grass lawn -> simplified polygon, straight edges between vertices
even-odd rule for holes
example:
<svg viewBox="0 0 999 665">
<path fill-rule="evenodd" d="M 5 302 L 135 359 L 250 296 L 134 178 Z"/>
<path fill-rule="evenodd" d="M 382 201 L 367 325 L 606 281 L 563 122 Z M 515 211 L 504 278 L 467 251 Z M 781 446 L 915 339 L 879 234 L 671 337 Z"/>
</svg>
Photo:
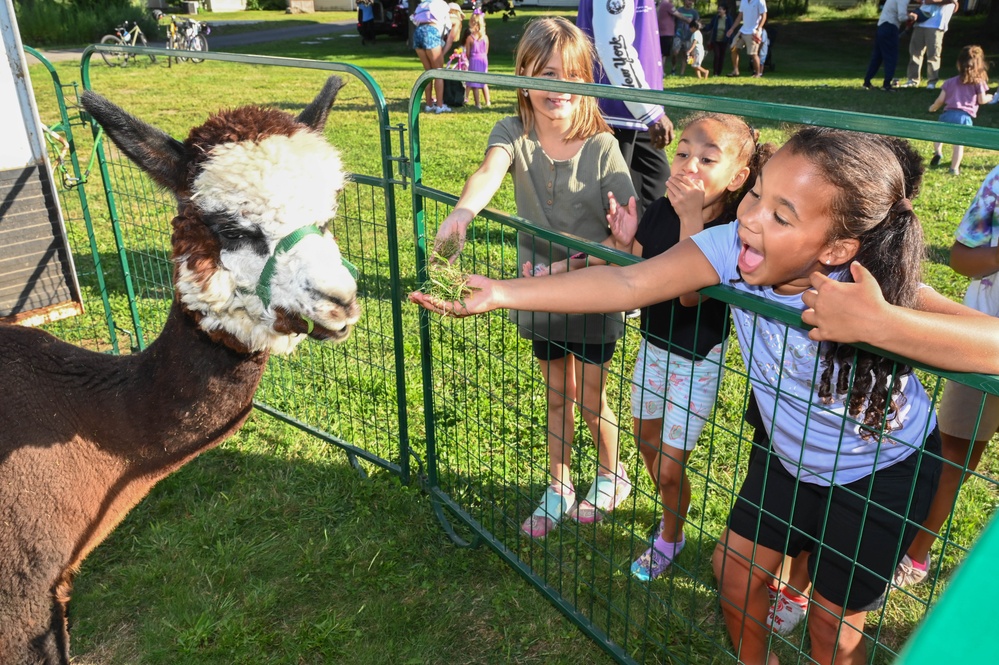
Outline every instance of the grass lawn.
<svg viewBox="0 0 999 665">
<path fill-rule="evenodd" d="M 239 434 L 161 483 L 88 560 L 78 576 L 71 611 L 74 660 L 82 665 L 252 663 L 604 663 L 611 659 L 488 548 L 457 549 L 442 531 L 425 494 L 375 467 L 362 480 L 339 451 L 257 412 Z M 738 429 L 742 394 L 735 377 L 724 386 L 713 446 L 700 445 L 693 459 L 694 487 L 689 546 L 679 563 L 683 571 L 642 589 L 643 608 L 628 607 L 630 622 L 638 613 L 671 651 L 652 648 L 613 612 L 618 594 L 636 593 L 623 571 L 635 552 L 635 533 L 650 524 L 655 509 L 650 480 L 637 474 L 636 501 L 614 522 L 589 531 L 566 525 L 542 546 L 516 537 L 516 525 L 531 511 L 530 500 L 543 481 L 546 460 L 538 418 L 541 395 L 529 350 L 496 318 L 486 323 L 434 327 L 435 340 L 450 344 L 435 377 L 444 488 L 497 535 L 498 539 L 592 618 L 605 612 L 610 633 L 639 662 L 728 662 L 707 560 L 726 517 L 728 496 L 704 489 L 730 487 L 744 458 L 724 429 Z M 927 119 L 935 93 L 923 89 L 867 93 L 860 86 L 875 28 L 870 9 L 841 12 L 818 8 L 804 18 L 780 22 L 774 48 L 775 71 L 758 80 L 667 78 L 668 90 Z M 325 77 L 322 72 L 210 62 L 111 69 L 94 62 L 93 87 L 138 116 L 180 137 L 214 108 L 257 102 L 297 112 L 313 97 Z M 967 149 L 961 177 L 950 177 L 945 167 L 928 171 L 916 206 L 927 236 L 926 282 L 957 299 L 967 284 L 945 265 L 954 229 L 985 174 L 999 162 L 994 151 Z M 247 53 L 347 62 L 369 71 L 388 101 L 392 124 L 404 122 L 408 100 L 421 67 L 406 43 L 380 36 L 375 47 L 362 47 L 355 30 L 326 39 L 255 45 Z M 513 112 L 514 90 L 493 90 L 493 108 L 420 118 L 425 184 L 456 194 L 481 158 L 488 132 L 498 119 Z M 364 86 L 350 80 L 332 112 L 328 134 L 355 173 L 377 173 L 379 152 L 373 107 Z M 991 480 L 974 479 L 963 496 L 953 539 L 967 548 L 994 510 L 999 495 Z M 411 440 L 422 456 L 424 442 L 415 311 L 405 309 Z M 512 21 L 489 18 L 492 72 L 511 72 L 513 48 L 525 22 L 542 11 L 520 8 Z M 890 603 L 881 622 L 881 639 L 896 650 L 920 618 L 929 589 L 917 587 L 914 600 Z M 960 45 L 981 42 L 987 53 L 999 53 L 998 37 L 983 35 L 980 20 L 958 16 L 946 36 L 943 71 L 949 76 Z M 410 190 L 397 189 L 403 276 L 413 273 Z M 30 70 L 43 120 L 52 122 L 55 104 L 46 72 L 36 65 Z M 623 421 L 627 408 L 622 386 L 631 366 L 622 356 L 611 398 Z M 280 367 L 315 392 L 295 399 L 323 405 L 328 386 L 314 386 L 291 365 Z M 330 422 L 349 421 L 376 388 L 364 388 Z M 498 254 L 509 238 L 490 243 L 494 227 L 482 225 L 474 245 Z M 592 448 L 580 437 L 577 477 L 592 469 Z M 999 106 L 981 111 L 976 125 L 999 128 Z M 988 478 L 999 478 L 999 460 L 989 452 L 979 469 Z M 101 225 L 98 246 L 109 261 L 115 254 L 113 239 Z M 492 207 L 514 211 L 511 186 L 498 193 Z M 787 128 L 761 122 L 765 138 L 780 141 Z M 258 17 L 260 11 L 207 16 L 207 21 Z M 73 63 L 58 63 L 64 82 L 80 79 Z M 622 455 L 629 469 L 638 471 L 637 453 L 625 443 Z M 102 225 L 100 189 L 90 183 L 91 203 Z M 111 282 L 115 308 L 124 308 L 121 283 Z M 593 590 L 606 582 L 616 596 L 596 599 Z M 800 633 L 781 649 L 790 657 L 802 643 Z M 943 560 L 945 575 L 961 558 L 952 553 Z M 89 157 L 90 141 L 76 133 L 83 157 Z M 932 145 L 916 143 L 928 160 Z M 431 206 L 431 222 L 446 212 Z M 335 370 L 322 378 L 336 384 Z"/>
</svg>

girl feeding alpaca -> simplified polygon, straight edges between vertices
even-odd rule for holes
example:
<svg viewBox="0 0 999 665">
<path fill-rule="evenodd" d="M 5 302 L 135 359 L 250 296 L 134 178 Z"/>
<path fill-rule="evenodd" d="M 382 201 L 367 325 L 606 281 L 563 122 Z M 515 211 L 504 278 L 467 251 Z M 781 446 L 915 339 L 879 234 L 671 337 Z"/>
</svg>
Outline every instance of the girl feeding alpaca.
<svg viewBox="0 0 999 665">
<path fill-rule="evenodd" d="M 492 198 L 509 171 L 513 176 L 517 214 L 537 225 L 599 242 L 611 240 L 606 217 L 609 195 L 631 201 L 635 194 L 630 172 L 593 98 L 526 88 L 517 91 L 518 115 L 500 120 L 491 131 L 484 161 L 466 183 L 457 204 L 439 228 L 436 243 L 439 253 L 446 244 L 459 248 L 445 257 L 453 261 L 463 244 L 467 227 Z M 623 315 L 552 315 L 527 310 L 510 312 L 521 336 L 532 340 L 534 353 L 546 384 L 550 481 L 537 509 L 521 526 L 526 535 L 543 538 L 564 518 L 570 515 L 582 521 L 596 521 L 627 497 L 632 486 L 618 459 L 618 426 L 606 396 L 607 369 L 617 341 L 623 334 Z M 563 17 L 533 20 L 527 27 L 516 51 L 515 70 L 519 75 L 559 81 L 593 82 L 592 46 L 585 34 Z M 598 473 L 585 498 L 578 505 L 570 473 L 571 444 L 574 436 L 574 406 L 580 410 L 599 451 Z M 521 233 L 518 239 L 518 264 L 563 263 L 568 259 L 567 248 Z"/>
<path fill-rule="evenodd" d="M 473 13 L 469 23 L 470 33 L 465 42 L 465 51 L 469 59 L 469 71 L 485 73 L 488 69 L 489 38 L 486 34 L 486 26 L 485 17 L 481 9 L 476 9 Z M 476 108 L 481 108 L 482 103 L 487 107 L 491 105 L 488 85 L 480 83 L 469 82 L 466 87 L 473 91 Z M 482 92 L 483 102 L 480 103 L 480 91 Z"/>
<path fill-rule="evenodd" d="M 929 508 L 939 470 L 939 436 L 929 398 L 910 368 L 899 367 L 875 354 L 838 344 L 820 346 L 804 332 L 733 306 L 733 318 L 749 376 L 770 441 L 755 455 L 713 559 L 724 618 L 739 661 L 752 665 L 777 662 L 769 647 L 767 582 L 785 558 L 812 548 L 809 573 L 813 586 L 808 625 L 813 660 L 822 663 L 862 661 L 866 647 L 863 629 L 867 609 L 876 604 Z M 905 174 L 894 152 L 879 137 L 838 130 L 806 127 L 795 134 L 767 163 L 756 183 L 739 205 L 737 221 L 700 232 L 657 257 L 626 267 L 599 266 L 549 277 L 500 281 L 474 276 L 467 282 L 472 291 L 463 302 L 444 303 L 415 292 L 410 298 L 433 311 L 460 316 L 506 307 L 562 312 L 596 312 L 646 306 L 719 283 L 801 311 L 814 274 L 850 281 L 850 262 L 857 258 L 874 274 L 890 304 L 911 306 L 918 301 L 920 262 L 923 248 L 920 225 L 905 194 Z"/>
</svg>

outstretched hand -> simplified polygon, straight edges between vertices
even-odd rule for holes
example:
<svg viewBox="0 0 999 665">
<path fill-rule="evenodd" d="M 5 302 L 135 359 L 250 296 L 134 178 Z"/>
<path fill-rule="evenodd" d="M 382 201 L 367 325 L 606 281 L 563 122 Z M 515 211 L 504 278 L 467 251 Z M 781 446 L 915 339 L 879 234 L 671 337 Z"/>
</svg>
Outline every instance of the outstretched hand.
<svg viewBox="0 0 999 665">
<path fill-rule="evenodd" d="M 438 260 L 445 260 L 452 265 L 462 250 L 466 240 L 465 232 L 467 225 L 463 223 L 452 213 L 441 223 L 435 239 L 433 259 Z"/>
<path fill-rule="evenodd" d="M 634 196 L 629 199 L 627 206 L 621 206 L 612 192 L 608 192 L 608 207 L 607 220 L 616 248 L 625 251 L 630 251 L 636 234 L 638 225 L 637 202 Z"/>
<path fill-rule="evenodd" d="M 807 333 L 813 341 L 831 341 L 845 343 L 873 343 L 873 335 L 884 323 L 886 310 L 889 305 L 884 299 L 880 286 L 871 273 L 858 262 L 854 261 L 850 266 L 854 282 L 839 282 L 818 272 L 813 273 L 810 278 L 812 288 L 801 296 L 807 309 L 802 312 L 802 322 L 815 327 Z"/>
<path fill-rule="evenodd" d="M 469 293 L 461 300 L 447 302 L 419 291 L 409 293 L 409 300 L 431 311 L 443 316 L 462 317 L 488 312 L 496 308 L 492 303 L 492 295 L 496 281 L 479 275 L 469 275 L 465 286 Z"/>
</svg>

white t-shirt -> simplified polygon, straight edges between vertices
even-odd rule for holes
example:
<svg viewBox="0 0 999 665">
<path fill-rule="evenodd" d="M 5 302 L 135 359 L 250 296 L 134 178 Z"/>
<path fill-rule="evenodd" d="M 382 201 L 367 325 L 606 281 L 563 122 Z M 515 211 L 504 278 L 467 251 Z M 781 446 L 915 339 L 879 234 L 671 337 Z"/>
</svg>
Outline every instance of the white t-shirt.
<svg viewBox="0 0 999 665">
<path fill-rule="evenodd" d="M 775 451 L 787 471 L 802 481 L 820 485 L 845 485 L 870 475 L 874 470 L 888 467 L 903 460 L 920 448 L 937 423 L 925 390 L 913 373 L 897 377 L 903 394 L 897 400 L 900 405 L 898 412 L 889 415 L 890 431 L 880 444 L 874 438 L 862 440 L 856 420 L 846 415 L 842 399 L 824 405 L 816 392 L 822 371 L 818 343 L 809 339 L 806 332 L 737 307 L 731 307 L 732 317 L 752 386 Z M 742 281 L 737 268 L 738 257 L 742 246 L 737 234 L 738 222 L 704 230 L 692 238 L 717 272 L 721 283 L 798 311 L 806 309 L 800 295 L 788 296 L 776 294 L 772 288 L 752 286 Z"/>
<path fill-rule="evenodd" d="M 931 7 L 935 9 L 939 7 L 939 11 L 932 11 L 930 17 L 926 21 L 915 24 L 915 28 L 935 29 L 946 32 L 949 26 L 949 22 L 955 10 L 955 4 L 951 2 L 940 6 L 932 5 Z"/>
<path fill-rule="evenodd" d="M 691 44 L 694 49 L 693 54 L 694 52 L 695 58 L 697 54 L 703 54 L 704 49 L 702 32 L 699 30 L 693 32 L 691 38 Z"/>
<path fill-rule="evenodd" d="M 743 20 L 740 30 L 740 34 L 752 34 L 756 28 L 761 16 L 767 12 L 767 8 L 765 0 L 740 0 L 739 10 L 742 14 Z"/>
</svg>

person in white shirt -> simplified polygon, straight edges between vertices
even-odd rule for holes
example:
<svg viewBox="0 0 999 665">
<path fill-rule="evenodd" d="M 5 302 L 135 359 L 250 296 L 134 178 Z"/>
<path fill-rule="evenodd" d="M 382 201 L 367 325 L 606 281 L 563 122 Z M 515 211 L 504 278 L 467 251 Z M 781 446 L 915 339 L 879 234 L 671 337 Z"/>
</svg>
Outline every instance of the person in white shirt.
<svg viewBox="0 0 999 665">
<path fill-rule="evenodd" d="M 767 8 L 765 0 L 740 0 L 739 12 L 733 25 L 726 35 L 731 37 L 738 27 L 739 31 L 734 37 L 731 44 L 731 53 L 733 68 L 728 76 L 739 76 L 739 49 L 745 46 L 747 54 L 750 58 L 754 78 L 762 77 L 762 64 L 759 57 L 759 46 L 762 40 L 761 34 L 767 17 Z"/>
<path fill-rule="evenodd" d="M 925 53 L 927 84 L 927 89 L 935 89 L 938 82 L 944 35 L 949 26 L 949 22 L 957 6 L 957 0 L 923 0 L 919 12 L 928 18 L 914 24 L 909 44 L 909 61 L 907 71 L 907 82 L 901 87 L 917 87 L 920 81 L 920 73 Z"/>
<path fill-rule="evenodd" d="M 862 87 L 873 90 L 872 80 L 880 67 L 884 64 L 884 79 L 881 89 L 890 92 L 898 59 L 898 52 L 900 29 L 910 21 L 915 22 L 916 15 L 908 12 L 907 5 L 907 0 L 886 0 L 880 15 L 875 37 L 874 47 Z"/>
</svg>

